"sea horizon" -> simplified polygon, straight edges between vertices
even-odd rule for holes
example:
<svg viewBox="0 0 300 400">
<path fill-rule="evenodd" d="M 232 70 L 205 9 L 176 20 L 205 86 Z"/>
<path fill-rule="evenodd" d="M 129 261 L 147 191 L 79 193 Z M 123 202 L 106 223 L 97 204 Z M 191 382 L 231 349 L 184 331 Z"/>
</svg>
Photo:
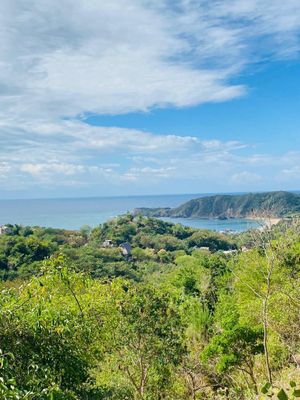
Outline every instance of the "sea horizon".
<svg viewBox="0 0 300 400">
<path fill-rule="evenodd" d="M 103 196 L 81 197 L 15 199 L 0 199 L 0 225 L 9 224 L 15 224 L 33 226 L 39 226 L 63 229 L 75 230 L 79 230 L 82 226 L 87 225 L 94 227 L 116 217 L 133 211 L 133 209 L 141 207 L 176 207 L 185 202 L 198 197 L 204 197 L 212 195 L 254 193 L 259 192 L 231 192 L 229 193 L 205 193 L 183 194 L 132 195 L 128 196 Z M 218 231 L 223 231 L 230 230 L 238 232 L 244 231 L 251 228 L 255 228 L 259 226 L 257 221 L 238 218 L 237 219 L 221 220 L 205 218 L 168 218 L 169 222 L 177 223 L 199 229 L 208 229 Z"/>
<path fill-rule="evenodd" d="M 175 193 L 143 194 L 121 195 L 107 195 L 109 196 L 101 195 L 79 196 L 58 196 L 36 197 L 24 197 L 0 198 L 0 202 L 3 201 L 15 201 L 38 200 L 58 200 L 95 199 L 126 198 L 149 197 L 156 197 L 179 196 L 198 196 L 202 197 L 218 195 L 239 195 L 253 193 L 283 192 L 300 193 L 300 189 L 273 189 L 271 190 L 259 190 L 237 191 L 219 191 L 213 192 L 191 193 Z"/>
</svg>

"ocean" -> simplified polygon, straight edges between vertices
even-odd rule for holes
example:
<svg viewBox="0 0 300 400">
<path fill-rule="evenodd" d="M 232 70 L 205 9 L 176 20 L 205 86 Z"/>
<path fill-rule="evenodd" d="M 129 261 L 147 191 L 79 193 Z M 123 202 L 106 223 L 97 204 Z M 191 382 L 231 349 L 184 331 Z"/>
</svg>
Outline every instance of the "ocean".
<svg viewBox="0 0 300 400">
<path fill-rule="evenodd" d="M 0 226 L 7 223 L 34 226 L 39 226 L 69 229 L 79 229 L 84 225 L 96 226 L 116 216 L 129 212 L 138 207 L 175 207 L 193 198 L 205 196 L 208 194 L 183 194 L 179 195 L 161 195 L 120 197 L 74 198 L 52 199 L 0 200 Z M 204 219 L 164 218 L 168 221 L 178 223 L 196 228 L 209 229 L 218 231 L 231 230 L 240 232 L 248 229 L 257 227 L 258 223 L 252 220 L 238 219 L 222 220 Z"/>
</svg>

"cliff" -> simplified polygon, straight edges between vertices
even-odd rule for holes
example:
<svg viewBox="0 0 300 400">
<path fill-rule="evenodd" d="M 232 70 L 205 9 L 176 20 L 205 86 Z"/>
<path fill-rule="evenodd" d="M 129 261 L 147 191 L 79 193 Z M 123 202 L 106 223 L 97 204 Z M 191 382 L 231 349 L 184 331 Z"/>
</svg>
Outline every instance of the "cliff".
<svg viewBox="0 0 300 400">
<path fill-rule="evenodd" d="M 253 216 L 259 217 L 270 216 L 280 218 L 300 213 L 300 195 L 294 193 L 281 191 L 279 192 L 253 193 L 238 195 L 216 195 L 198 198 L 189 201 L 175 208 L 139 208 L 134 210 L 135 215 L 139 214 L 154 217 L 209 218 L 217 218 L 221 219 L 234 218 L 245 218 Z"/>
</svg>

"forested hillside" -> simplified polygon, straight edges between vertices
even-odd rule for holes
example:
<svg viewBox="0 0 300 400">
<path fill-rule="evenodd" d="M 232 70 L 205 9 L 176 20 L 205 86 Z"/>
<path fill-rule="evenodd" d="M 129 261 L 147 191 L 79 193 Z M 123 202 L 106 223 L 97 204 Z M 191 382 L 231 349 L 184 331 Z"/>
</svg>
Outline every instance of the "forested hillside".
<svg viewBox="0 0 300 400">
<path fill-rule="evenodd" d="M 0 337 L 0 399 L 58 400 L 73 399 L 155 400 L 212 399 L 242 400 L 267 399 L 294 399 L 300 396 L 300 221 L 293 220 L 259 231 L 252 231 L 239 235 L 227 235 L 170 224 L 156 219 L 125 215 L 93 229 L 84 226 L 80 231 L 71 231 L 11 226 L 9 232 L 0 236 L 1 302 Z"/>
<path fill-rule="evenodd" d="M 260 216 L 264 217 L 266 215 L 274 217 L 285 217 L 300 213 L 300 195 L 288 192 L 269 192 L 265 193 L 250 193 L 242 195 L 217 195 L 198 198 L 189 201 L 176 208 L 139 208 L 134 211 L 134 214 L 140 214 L 155 217 L 171 217 L 194 218 L 242 218 L 254 216 Z"/>
</svg>

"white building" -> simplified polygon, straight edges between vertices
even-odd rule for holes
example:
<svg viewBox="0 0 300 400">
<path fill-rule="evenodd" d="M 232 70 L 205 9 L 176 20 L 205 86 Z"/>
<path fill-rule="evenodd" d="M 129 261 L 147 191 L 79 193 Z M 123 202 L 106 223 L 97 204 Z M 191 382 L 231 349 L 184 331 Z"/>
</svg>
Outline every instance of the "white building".
<svg viewBox="0 0 300 400">
<path fill-rule="evenodd" d="M 11 233 L 12 231 L 13 230 L 9 227 L 5 225 L 1 225 L 3 226 L 0 226 L 0 235 L 7 234 Z"/>
<path fill-rule="evenodd" d="M 107 239 L 102 243 L 102 247 L 105 248 L 110 248 L 114 247 L 113 242 L 112 240 Z"/>
</svg>

